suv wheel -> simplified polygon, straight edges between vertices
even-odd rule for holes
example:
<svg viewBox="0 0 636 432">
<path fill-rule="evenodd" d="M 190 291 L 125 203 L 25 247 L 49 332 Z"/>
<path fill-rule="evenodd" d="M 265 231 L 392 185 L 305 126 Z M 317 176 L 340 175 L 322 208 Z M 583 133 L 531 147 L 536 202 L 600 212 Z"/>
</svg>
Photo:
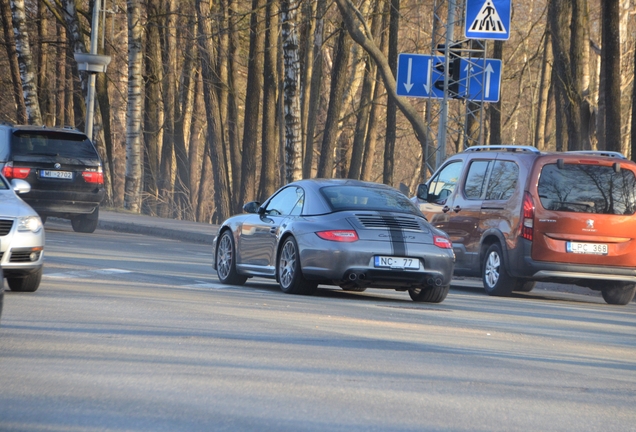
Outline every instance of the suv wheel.
<svg viewBox="0 0 636 432">
<path fill-rule="evenodd" d="M 619 305 L 626 305 L 631 302 L 636 292 L 636 284 L 627 284 L 627 285 L 619 283 L 609 283 L 608 288 L 602 289 L 602 295 L 604 299 L 608 304 Z"/>
<path fill-rule="evenodd" d="M 509 296 L 512 292 L 519 284 L 517 279 L 509 276 L 506 270 L 503 256 L 500 245 L 496 243 L 490 246 L 487 251 L 482 266 L 482 277 L 484 287 L 488 295 L 497 296 Z"/>
<path fill-rule="evenodd" d="M 75 232 L 86 233 L 93 233 L 96 229 L 98 224 L 99 210 L 98 206 L 92 214 L 77 215 L 71 218 L 72 227 Z"/>
<path fill-rule="evenodd" d="M 6 278 L 10 289 L 15 292 L 35 292 L 38 288 L 41 281 L 42 273 L 42 267 L 35 272 L 22 277 L 16 277 Z"/>
</svg>

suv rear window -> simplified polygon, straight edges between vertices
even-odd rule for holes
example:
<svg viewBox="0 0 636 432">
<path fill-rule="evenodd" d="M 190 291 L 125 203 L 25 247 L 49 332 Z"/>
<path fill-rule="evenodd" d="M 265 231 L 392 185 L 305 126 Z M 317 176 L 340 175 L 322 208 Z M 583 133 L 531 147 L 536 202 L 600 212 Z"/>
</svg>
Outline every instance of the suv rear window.
<svg viewBox="0 0 636 432">
<path fill-rule="evenodd" d="M 26 156 L 31 155 L 54 156 L 58 156 L 74 158 L 84 158 L 97 159 L 98 157 L 95 149 L 89 139 L 84 135 L 71 133 L 26 131 L 18 131 L 13 134 L 12 141 L 12 152 L 13 156 Z"/>
<path fill-rule="evenodd" d="M 556 164 L 548 164 L 543 167 L 538 186 L 539 197 L 542 205 L 545 209 L 551 210 L 582 213 L 629 215 L 635 214 L 636 209 L 636 179 L 633 172 L 628 169 L 622 169 L 618 172 L 614 171 L 613 167 L 587 164 L 565 164 L 563 168 L 559 169 Z"/>
</svg>

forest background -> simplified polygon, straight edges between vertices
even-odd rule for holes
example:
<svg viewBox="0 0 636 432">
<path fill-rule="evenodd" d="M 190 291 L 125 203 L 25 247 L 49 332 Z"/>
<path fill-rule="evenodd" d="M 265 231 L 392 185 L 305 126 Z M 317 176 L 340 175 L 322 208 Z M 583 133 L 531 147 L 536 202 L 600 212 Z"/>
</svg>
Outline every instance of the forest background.
<svg viewBox="0 0 636 432">
<path fill-rule="evenodd" d="M 105 0 L 101 14 L 98 52 L 112 57 L 106 73 L 97 74 L 95 116 L 93 138 L 103 160 L 107 193 L 104 205 L 164 217 L 218 223 L 251 200 L 261 201 L 290 180 L 317 177 L 352 178 L 386 183 L 410 193 L 430 174 L 424 156 L 437 145 L 425 131 L 437 125 L 424 122 L 426 109 L 433 110 L 438 102 L 396 96 L 395 71 L 398 53 L 432 54 L 434 10 L 443 10 L 441 0 Z M 487 41 L 488 56 L 502 59 L 501 102 L 486 105 L 483 115 L 483 143 L 533 145 L 543 150 L 617 150 L 636 161 L 636 91 L 634 80 L 636 65 L 636 0 L 513 0 L 509 41 Z M 0 122 L 85 128 L 87 74 L 78 70 L 73 54 L 89 50 L 93 0 L 0 0 L 1 42 L 7 53 L 0 56 Z M 447 156 L 463 150 L 462 134 L 448 135 Z M 460 113 L 466 101 L 450 100 L 449 110 Z"/>
</svg>

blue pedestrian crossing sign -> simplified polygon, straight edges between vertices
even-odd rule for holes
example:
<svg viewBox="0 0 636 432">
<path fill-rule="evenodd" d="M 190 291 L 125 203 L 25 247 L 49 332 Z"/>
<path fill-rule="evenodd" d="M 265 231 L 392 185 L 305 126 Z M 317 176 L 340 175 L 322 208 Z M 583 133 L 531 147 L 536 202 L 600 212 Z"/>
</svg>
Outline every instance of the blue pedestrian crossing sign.
<svg viewBox="0 0 636 432">
<path fill-rule="evenodd" d="M 476 39 L 508 40 L 510 36 L 511 8 L 511 0 L 466 0 L 465 29 L 465 38 Z"/>
</svg>

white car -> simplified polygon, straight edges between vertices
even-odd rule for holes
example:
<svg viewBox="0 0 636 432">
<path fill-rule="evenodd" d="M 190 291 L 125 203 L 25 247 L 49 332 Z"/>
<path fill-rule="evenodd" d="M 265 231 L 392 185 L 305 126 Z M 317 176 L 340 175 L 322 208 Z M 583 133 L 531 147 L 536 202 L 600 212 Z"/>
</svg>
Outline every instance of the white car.
<svg viewBox="0 0 636 432">
<path fill-rule="evenodd" d="M 24 292 L 33 292 L 37 290 L 41 281 L 43 266 L 43 252 L 45 241 L 45 235 L 41 219 L 35 211 L 17 195 L 30 192 L 31 187 L 25 180 L 13 179 L 10 184 L 5 177 L 0 176 L 0 262 L 10 290 Z"/>
</svg>

